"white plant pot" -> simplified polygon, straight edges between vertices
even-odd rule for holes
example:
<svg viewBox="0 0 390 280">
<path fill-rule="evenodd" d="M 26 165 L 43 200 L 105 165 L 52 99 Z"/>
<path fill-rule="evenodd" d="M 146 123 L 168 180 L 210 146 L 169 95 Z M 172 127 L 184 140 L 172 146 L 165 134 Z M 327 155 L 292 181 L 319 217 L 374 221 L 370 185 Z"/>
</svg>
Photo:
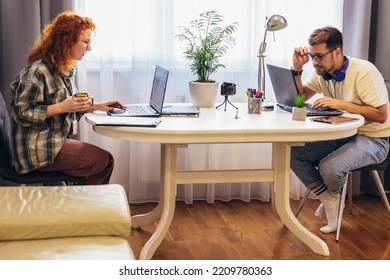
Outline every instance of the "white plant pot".
<svg viewBox="0 0 390 280">
<path fill-rule="evenodd" d="M 192 102 L 193 105 L 199 107 L 212 107 L 216 104 L 215 103 L 217 97 L 218 89 L 219 82 L 204 83 L 192 81 L 190 81 L 189 84 L 189 89 Z"/>
<path fill-rule="evenodd" d="M 306 112 L 307 114 L 306 108 L 302 108 L 294 107 L 292 109 L 292 119 L 298 121 L 305 121 L 306 119 Z"/>
</svg>

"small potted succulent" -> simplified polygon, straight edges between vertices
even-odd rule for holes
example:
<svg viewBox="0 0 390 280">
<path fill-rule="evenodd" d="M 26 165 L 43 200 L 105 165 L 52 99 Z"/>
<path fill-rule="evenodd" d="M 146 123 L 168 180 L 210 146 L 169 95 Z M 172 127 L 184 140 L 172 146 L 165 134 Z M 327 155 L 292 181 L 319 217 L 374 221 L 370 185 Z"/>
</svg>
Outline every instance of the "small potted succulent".
<svg viewBox="0 0 390 280">
<path fill-rule="evenodd" d="M 298 94 L 294 96 L 293 99 L 295 105 L 292 110 L 292 119 L 295 120 L 300 121 L 304 121 L 306 118 L 306 108 L 304 107 L 305 101 L 305 96 L 303 93 L 302 95 Z"/>
<path fill-rule="evenodd" d="M 180 26 L 179 29 L 182 32 L 176 36 L 180 42 L 185 42 L 184 58 L 190 61 L 190 68 L 192 72 L 196 77 L 196 81 L 190 81 L 189 86 L 192 103 L 196 106 L 203 107 L 210 107 L 214 106 L 218 90 L 218 82 L 211 79 L 211 75 L 221 68 L 226 67 L 219 61 L 235 43 L 233 35 L 237 28 L 237 21 L 222 27 L 223 16 L 214 10 L 201 13 L 197 19 L 191 21 L 188 26 Z"/>
</svg>

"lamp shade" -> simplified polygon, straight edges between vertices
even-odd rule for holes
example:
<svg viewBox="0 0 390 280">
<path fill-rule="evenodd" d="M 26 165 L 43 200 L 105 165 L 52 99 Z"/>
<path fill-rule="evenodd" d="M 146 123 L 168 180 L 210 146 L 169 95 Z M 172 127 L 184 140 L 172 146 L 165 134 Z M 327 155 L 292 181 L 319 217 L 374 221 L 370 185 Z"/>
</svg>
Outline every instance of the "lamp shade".
<svg viewBox="0 0 390 280">
<path fill-rule="evenodd" d="M 286 27 L 287 26 L 287 22 L 285 18 L 283 16 L 279 15 L 272 15 L 267 22 L 267 26 L 266 29 L 268 31 L 275 31 L 280 30 Z"/>
</svg>

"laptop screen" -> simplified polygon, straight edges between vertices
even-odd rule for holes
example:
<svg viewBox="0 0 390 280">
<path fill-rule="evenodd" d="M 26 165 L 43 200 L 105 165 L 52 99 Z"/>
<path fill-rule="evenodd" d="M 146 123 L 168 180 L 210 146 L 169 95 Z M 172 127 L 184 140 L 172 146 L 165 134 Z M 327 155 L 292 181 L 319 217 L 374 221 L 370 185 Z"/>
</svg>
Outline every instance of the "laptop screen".
<svg viewBox="0 0 390 280">
<path fill-rule="evenodd" d="M 290 69 L 284 68 L 269 64 L 267 64 L 269 74 L 274 91 L 275 96 L 278 104 L 285 105 L 292 107 L 294 106 L 293 96 L 297 95 L 298 92 L 294 78 Z"/>
<path fill-rule="evenodd" d="M 164 101 L 164 99 L 167 83 L 169 71 L 163 68 L 158 65 L 156 65 L 153 82 L 152 88 L 149 105 L 156 109 L 160 114 L 162 111 Z"/>
</svg>

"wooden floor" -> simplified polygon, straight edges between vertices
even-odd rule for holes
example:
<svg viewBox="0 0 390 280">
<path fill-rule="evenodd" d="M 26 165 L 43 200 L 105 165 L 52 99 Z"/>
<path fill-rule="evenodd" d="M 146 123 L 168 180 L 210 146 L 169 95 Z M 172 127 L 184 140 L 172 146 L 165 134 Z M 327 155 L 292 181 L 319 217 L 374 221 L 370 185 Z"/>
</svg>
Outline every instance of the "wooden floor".
<svg viewBox="0 0 390 280">
<path fill-rule="evenodd" d="M 353 201 L 353 215 L 350 215 L 346 206 L 339 243 L 335 241 L 335 234 L 322 234 L 319 229 L 326 221 L 314 216 L 314 212 L 319 204 L 318 200 L 309 199 L 298 218 L 303 225 L 326 242 L 330 251 L 330 256 L 326 257 L 314 253 L 288 230 L 273 211 L 270 203 L 255 201 L 247 203 L 236 200 L 228 202 L 217 202 L 211 204 L 199 200 L 188 206 L 183 202 L 177 202 L 175 214 L 169 231 L 153 256 L 154 260 L 237 260 L 241 259 L 250 260 L 256 259 L 279 260 L 287 260 L 291 259 L 302 260 L 353 260 L 358 259 L 367 260 L 372 259 L 377 260 L 390 259 L 390 216 L 379 197 L 360 196 Z M 132 231 L 129 241 L 137 258 L 142 247 L 153 232 L 157 223 Z M 132 215 L 145 213 L 154 208 L 156 204 L 130 204 Z M 291 201 L 292 210 L 296 208 L 298 201 Z"/>
</svg>

